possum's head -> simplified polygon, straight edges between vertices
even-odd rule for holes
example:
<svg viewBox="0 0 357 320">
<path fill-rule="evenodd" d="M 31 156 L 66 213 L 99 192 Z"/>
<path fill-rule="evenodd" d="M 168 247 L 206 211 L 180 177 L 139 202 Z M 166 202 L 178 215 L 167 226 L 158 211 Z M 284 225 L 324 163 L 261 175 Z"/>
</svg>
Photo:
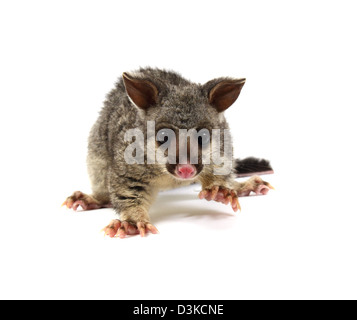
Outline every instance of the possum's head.
<svg viewBox="0 0 357 320">
<path fill-rule="evenodd" d="M 203 85 L 189 82 L 176 73 L 153 69 L 142 69 L 138 72 L 133 74 L 123 73 L 123 79 L 127 95 L 133 104 L 140 110 L 139 114 L 146 123 L 147 128 L 152 129 L 155 140 L 154 146 L 157 160 L 159 154 L 164 156 L 166 170 L 175 177 L 179 179 L 194 179 L 204 170 L 212 170 L 216 167 L 223 166 L 216 163 L 214 153 L 216 149 L 216 158 L 222 159 L 225 142 L 231 149 L 231 139 L 224 136 L 228 127 L 223 113 L 237 100 L 246 79 L 218 78 L 210 81 Z M 213 144 L 214 136 L 223 143 Z M 150 134 L 148 130 L 145 137 L 149 140 Z M 232 161 L 230 153 L 228 161 Z"/>
</svg>

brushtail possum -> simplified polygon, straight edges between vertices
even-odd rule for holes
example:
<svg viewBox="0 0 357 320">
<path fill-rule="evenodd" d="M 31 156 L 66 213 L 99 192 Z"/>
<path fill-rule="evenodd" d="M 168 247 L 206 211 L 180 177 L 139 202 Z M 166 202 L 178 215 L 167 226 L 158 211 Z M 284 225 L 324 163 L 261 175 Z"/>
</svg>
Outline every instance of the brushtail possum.
<svg viewBox="0 0 357 320">
<path fill-rule="evenodd" d="M 107 236 L 123 238 L 131 234 L 139 234 L 144 237 L 147 232 L 158 233 L 156 227 L 151 224 L 148 212 L 159 191 L 196 183 L 202 184 L 202 190 L 199 194 L 199 199 L 214 200 L 230 206 L 235 211 L 241 209 L 237 197 L 249 195 L 251 191 L 260 194 L 266 194 L 272 186 L 255 175 L 243 183 L 235 181 L 236 176 L 246 176 L 261 173 L 271 173 L 272 169 L 268 161 L 251 158 L 236 161 L 232 156 L 232 143 L 224 113 L 237 99 L 246 80 L 225 77 L 214 79 L 202 85 L 190 82 L 174 72 L 150 68 L 142 68 L 137 71 L 123 74 L 107 97 L 98 119 L 91 130 L 89 138 L 87 164 L 92 187 L 92 195 L 76 191 L 64 201 L 64 205 L 75 210 L 80 206 L 85 210 L 112 207 L 119 216 L 103 229 Z M 160 151 L 161 161 L 157 161 L 156 156 Z"/>
</svg>

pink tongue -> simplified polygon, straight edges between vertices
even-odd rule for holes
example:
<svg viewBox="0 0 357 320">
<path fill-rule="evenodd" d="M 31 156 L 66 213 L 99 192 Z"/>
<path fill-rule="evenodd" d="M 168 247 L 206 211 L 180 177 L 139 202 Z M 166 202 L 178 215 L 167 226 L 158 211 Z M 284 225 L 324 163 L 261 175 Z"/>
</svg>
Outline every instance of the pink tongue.
<svg viewBox="0 0 357 320">
<path fill-rule="evenodd" d="M 178 164 L 177 167 L 176 171 L 178 176 L 183 179 L 187 179 L 191 178 L 195 175 L 196 171 L 195 167 L 193 165 L 189 164 Z"/>
</svg>

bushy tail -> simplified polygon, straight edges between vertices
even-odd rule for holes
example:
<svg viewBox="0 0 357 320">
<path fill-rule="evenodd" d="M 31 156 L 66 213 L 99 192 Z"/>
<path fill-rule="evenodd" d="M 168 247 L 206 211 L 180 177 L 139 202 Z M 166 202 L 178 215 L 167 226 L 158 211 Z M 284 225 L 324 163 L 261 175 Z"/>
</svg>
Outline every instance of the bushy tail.
<svg viewBox="0 0 357 320">
<path fill-rule="evenodd" d="M 255 175 L 271 174 L 274 173 L 269 161 L 264 159 L 260 159 L 252 157 L 247 157 L 249 158 L 241 159 L 237 159 L 235 160 L 234 169 L 238 177 L 245 177 Z"/>
</svg>

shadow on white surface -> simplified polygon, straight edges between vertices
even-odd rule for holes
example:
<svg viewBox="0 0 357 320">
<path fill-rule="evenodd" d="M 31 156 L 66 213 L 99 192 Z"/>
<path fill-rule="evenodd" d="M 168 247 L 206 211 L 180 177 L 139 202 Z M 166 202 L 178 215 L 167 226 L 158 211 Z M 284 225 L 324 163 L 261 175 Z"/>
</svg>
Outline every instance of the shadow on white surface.
<svg viewBox="0 0 357 320">
<path fill-rule="evenodd" d="M 205 223 L 210 224 L 210 221 L 214 220 L 215 222 L 220 221 L 228 221 L 227 218 L 231 218 L 233 215 L 233 210 L 231 215 L 223 210 L 215 209 L 211 209 L 207 204 L 206 200 L 202 200 L 198 199 L 198 193 L 193 190 L 193 186 L 185 188 L 181 190 L 176 190 L 177 194 L 172 191 L 159 194 L 159 195 L 155 203 L 150 210 L 151 220 L 153 224 L 160 223 L 167 221 L 178 220 L 184 221 L 187 220 L 199 220 L 198 223 Z M 224 205 L 220 205 L 220 209 L 224 208 Z M 219 227 L 223 227 L 221 223 Z M 227 227 L 230 225 L 227 222 Z"/>
</svg>

